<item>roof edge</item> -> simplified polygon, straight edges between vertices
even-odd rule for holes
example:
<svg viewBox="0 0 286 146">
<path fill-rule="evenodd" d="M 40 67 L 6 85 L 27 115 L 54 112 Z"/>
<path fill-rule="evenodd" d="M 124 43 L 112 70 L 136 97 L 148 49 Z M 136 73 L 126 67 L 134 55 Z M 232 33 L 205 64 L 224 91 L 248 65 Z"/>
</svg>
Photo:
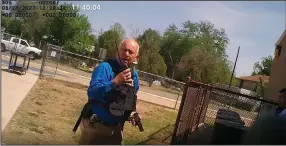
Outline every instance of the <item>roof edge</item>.
<svg viewBox="0 0 286 146">
<path fill-rule="evenodd" d="M 252 76 L 246 76 L 236 77 L 236 79 L 249 81 L 258 82 L 252 79 L 254 78 L 250 78 L 253 77 L 258 77 L 258 78 L 262 77 L 263 80 L 269 82 L 269 80 L 270 76 L 262 75 L 256 75 Z M 268 80 L 266 79 L 265 78 L 265 77 L 269 79 Z"/>
<path fill-rule="evenodd" d="M 276 45 L 276 46 L 280 44 L 284 37 L 286 37 L 286 30 L 285 28 L 284 32 L 283 32 L 278 40 L 275 45 Z"/>
</svg>

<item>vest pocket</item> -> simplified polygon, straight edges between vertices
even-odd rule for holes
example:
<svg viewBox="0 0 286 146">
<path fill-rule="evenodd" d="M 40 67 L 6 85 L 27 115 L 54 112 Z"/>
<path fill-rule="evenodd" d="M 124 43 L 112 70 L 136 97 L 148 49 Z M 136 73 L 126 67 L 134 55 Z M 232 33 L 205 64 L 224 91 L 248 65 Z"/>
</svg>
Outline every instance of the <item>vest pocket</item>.
<svg viewBox="0 0 286 146">
<path fill-rule="evenodd" d="M 117 102 L 112 102 L 109 107 L 109 110 L 112 115 L 117 116 L 123 116 L 124 114 L 124 105 L 125 99 L 119 98 L 115 101 Z"/>
</svg>

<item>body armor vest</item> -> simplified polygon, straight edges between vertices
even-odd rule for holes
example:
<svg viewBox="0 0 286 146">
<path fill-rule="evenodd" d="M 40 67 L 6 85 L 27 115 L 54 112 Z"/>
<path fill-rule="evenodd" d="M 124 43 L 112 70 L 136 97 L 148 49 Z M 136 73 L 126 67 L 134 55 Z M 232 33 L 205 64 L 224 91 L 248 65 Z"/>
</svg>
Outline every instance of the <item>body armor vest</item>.
<svg viewBox="0 0 286 146">
<path fill-rule="evenodd" d="M 117 117 L 124 118 L 121 120 L 127 120 L 131 113 L 131 112 L 136 110 L 136 103 L 137 99 L 136 90 L 134 84 L 130 85 L 126 84 L 121 84 L 112 89 L 106 94 L 105 99 L 106 103 L 100 103 L 103 104 L 105 108 L 107 108 L 110 114 Z M 105 62 L 109 63 L 112 68 L 112 69 L 115 74 L 115 76 L 126 69 L 128 68 L 120 66 L 116 59 L 110 59 L 106 61 Z M 133 78 L 133 71 L 131 69 L 132 76 L 132 80 Z"/>
</svg>

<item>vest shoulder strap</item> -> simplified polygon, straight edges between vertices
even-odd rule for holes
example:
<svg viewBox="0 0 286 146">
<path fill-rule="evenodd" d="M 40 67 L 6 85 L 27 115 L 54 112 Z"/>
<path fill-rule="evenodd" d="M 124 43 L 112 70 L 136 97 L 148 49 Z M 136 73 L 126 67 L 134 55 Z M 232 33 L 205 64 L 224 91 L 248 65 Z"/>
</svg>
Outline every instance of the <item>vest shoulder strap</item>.
<svg viewBox="0 0 286 146">
<path fill-rule="evenodd" d="M 123 71 L 124 70 L 128 68 L 124 66 L 121 66 L 116 59 L 109 59 L 105 61 L 103 61 L 109 63 L 110 67 L 111 65 L 112 70 L 116 75 Z"/>
</svg>

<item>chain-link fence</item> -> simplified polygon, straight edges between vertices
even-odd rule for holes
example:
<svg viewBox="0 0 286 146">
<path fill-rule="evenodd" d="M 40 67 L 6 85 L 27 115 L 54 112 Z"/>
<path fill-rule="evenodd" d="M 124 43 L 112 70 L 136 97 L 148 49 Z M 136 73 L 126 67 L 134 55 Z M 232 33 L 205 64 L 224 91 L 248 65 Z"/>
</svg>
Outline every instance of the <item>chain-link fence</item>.
<svg viewBox="0 0 286 146">
<path fill-rule="evenodd" d="M 41 55 L 42 55 L 42 59 L 37 59 L 32 61 L 30 65 L 30 71 L 32 70 L 34 74 L 38 74 L 40 71 L 40 76 L 50 76 L 62 79 L 68 80 L 72 80 L 88 85 L 90 80 L 91 74 L 95 67 L 102 62 L 105 55 L 107 53 L 105 49 L 102 48 L 96 52 L 91 53 L 91 56 L 85 56 L 67 51 L 67 50 L 59 46 L 53 45 L 48 43 L 42 40 L 38 48 L 43 51 Z M 148 98 L 153 99 L 155 98 L 159 100 L 152 100 L 152 102 L 162 104 L 167 107 L 175 108 L 179 107 L 184 87 L 184 83 L 165 77 L 160 76 L 149 73 L 143 71 L 137 70 L 140 80 L 140 91 L 141 97 Z M 9 40 L 13 37 L 20 37 L 14 35 L 3 32 L 1 39 Z M 3 55 L 10 56 L 10 52 L 6 52 L 1 54 Z"/>
<path fill-rule="evenodd" d="M 198 82 L 190 81 L 186 86 L 184 90 L 184 94 L 182 98 L 182 102 L 180 107 L 176 123 L 172 139 L 172 144 L 192 144 L 189 140 L 193 134 L 199 129 L 199 124 L 206 124 L 213 127 L 221 116 L 221 111 L 228 111 L 228 113 L 233 113 L 233 115 L 230 114 L 221 118 L 230 123 L 239 123 L 246 128 L 251 126 L 258 116 L 262 109 L 263 105 L 267 104 L 270 108 L 276 108 L 276 103 L 271 101 L 267 101 L 257 97 L 249 95 L 241 94 L 238 88 L 225 88 L 221 86 L 216 86 L 206 85 Z M 202 137 L 206 142 L 209 137 Z"/>
<path fill-rule="evenodd" d="M 44 50 L 43 54 L 42 67 L 41 69 L 40 76 L 53 76 L 53 78 L 56 74 L 59 62 L 62 49 L 61 47 L 55 46 L 47 43 L 43 43 L 42 48 Z"/>
<path fill-rule="evenodd" d="M 138 73 L 140 78 L 140 82 L 141 88 L 143 92 L 151 93 L 155 95 L 161 96 L 170 100 L 168 101 L 173 101 L 173 103 L 169 104 L 169 107 L 176 108 L 178 108 L 180 103 L 183 92 L 184 87 L 185 83 L 174 80 L 169 78 L 156 75 L 146 72 L 138 70 Z"/>
<path fill-rule="evenodd" d="M 52 77 L 61 76 L 67 76 L 67 74 L 72 74 L 85 77 L 88 78 L 91 76 L 91 72 L 93 71 L 94 67 L 98 65 L 98 64 L 103 61 L 97 59 L 85 56 L 67 51 L 64 50 L 63 47 L 58 46 L 50 44 L 47 44 L 44 50 L 43 66 L 44 66 L 43 70 L 41 74 L 43 76 L 54 76 Z"/>
<path fill-rule="evenodd" d="M 43 76 L 52 76 L 57 78 L 69 80 L 71 79 L 84 84 L 88 85 L 90 80 L 91 74 L 95 67 L 100 64 L 103 60 L 98 59 L 70 52 L 65 50 L 61 47 L 49 44 L 46 44 L 43 53 L 44 55 L 41 74 Z M 180 103 L 181 97 L 183 92 L 184 83 L 164 77 L 145 72 L 143 71 L 137 70 L 140 79 L 139 84 L 140 82 L 140 94 L 144 99 L 149 98 L 151 102 L 162 104 L 167 107 L 174 108 L 178 108 Z M 154 100 L 156 97 L 159 100 Z M 153 99 L 149 97 L 153 97 Z"/>
</svg>

